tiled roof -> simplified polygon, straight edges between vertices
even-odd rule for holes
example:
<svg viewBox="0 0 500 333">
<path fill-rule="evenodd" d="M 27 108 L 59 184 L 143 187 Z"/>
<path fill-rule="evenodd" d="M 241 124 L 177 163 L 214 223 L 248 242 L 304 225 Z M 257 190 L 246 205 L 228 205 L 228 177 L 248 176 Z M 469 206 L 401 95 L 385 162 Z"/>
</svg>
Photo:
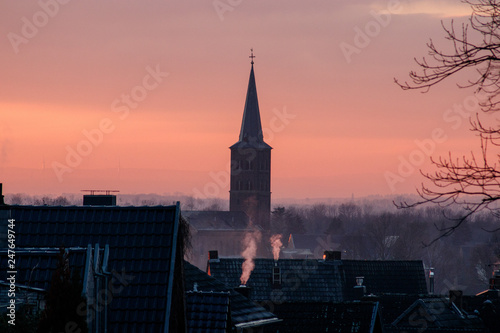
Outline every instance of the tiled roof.
<svg viewBox="0 0 500 333">
<path fill-rule="evenodd" d="M 410 329 L 417 328 L 436 331 L 448 331 L 452 329 L 456 332 L 484 332 L 484 326 L 482 322 L 478 317 L 459 310 L 455 305 L 449 305 L 448 299 L 440 297 L 420 299 L 416 301 L 393 322 L 392 326 L 398 328 Z"/>
<path fill-rule="evenodd" d="M 399 293 L 406 294 L 427 294 L 427 289 L 424 270 L 422 261 L 418 260 L 400 261 L 352 260 L 342 260 L 341 268 L 342 282 L 344 286 L 344 300 L 351 300 L 357 298 L 353 288 L 356 284 L 356 277 L 360 276 L 364 277 L 363 285 L 366 286 L 366 290 L 367 294 Z"/>
<path fill-rule="evenodd" d="M 16 283 L 28 287 L 37 288 L 48 291 L 51 283 L 52 276 L 57 266 L 58 260 L 59 249 L 52 248 L 40 249 L 24 249 L 19 247 L 15 249 L 16 275 Z M 86 254 L 87 248 L 79 247 L 75 248 L 67 248 L 70 269 L 72 274 L 77 270 L 80 272 L 80 282 L 83 282 L 83 276 L 85 272 Z M 8 253 L 5 248 L 0 251 L 0 267 L 5 268 L 8 264 Z M 5 281 L 8 275 L 6 270 L 0 271 L 0 281 Z"/>
<path fill-rule="evenodd" d="M 261 306 L 255 304 L 228 286 L 207 274 L 191 264 L 185 261 L 184 264 L 185 288 L 187 290 L 191 290 L 195 289 L 195 284 L 198 291 L 211 292 L 230 292 L 230 303 L 231 321 L 233 325 L 238 327 L 245 326 L 257 325 L 265 323 L 269 323 L 277 320 L 276 316 L 266 310 Z"/>
<path fill-rule="evenodd" d="M 373 297 L 367 297 L 373 299 L 379 302 L 379 308 L 382 320 L 384 325 L 389 325 L 414 303 L 417 299 L 427 297 L 426 295 L 420 295 L 398 294 L 386 294 Z M 429 295 L 428 297 L 433 297 Z"/>
<path fill-rule="evenodd" d="M 109 244 L 110 252 L 108 270 L 114 271 L 115 282 L 113 299 L 109 306 L 109 332 L 160 332 L 169 321 L 172 297 L 171 298 L 174 275 L 174 264 L 179 218 L 179 206 L 133 207 L 99 206 L 58 207 L 48 206 L 6 206 L 1 209 L 9 210 L 10 217 L 16 220 L 16 247 L 60 247 L 87 246 L 87 244 Z"/>
<path fill-rule="evenodd" d="M 376 294 L 389 293 L 426 294 L 426 285 L 422 261 L 372 261 L 350 260 L 335 260 L 329 261 L 313 259 L 281 259 L 276 262 L 272 259 L 254 259 L 255 266 L 246 285 L 251 288 L 251 299 L 256 301 L 273 300 L 279 300 L 289 302 L 338 302 L 360 298 L 354 291 L 357 276 L 364 276 L 363 286 L 366 286 L 367 292 Z M 217 260 L 209 260 L 209 274 L 229 286 L 238 286 L 241 278 L 243 258 L 221 258 Z M 273 267 L 280 268 L 282 280 L 281 285 L 277 286 L 273 284 Z"/>
<path fill-rule="evenodd" d="M 254 259 L 255 267 L 250 276 L 247 282 L 247 286 L 251 288 L 250 299 L 255 301 L 292 302 L 308 301 L 323 302 L 338 302 L 342 301 L 342 288 L 337 265 L 327 264 L 321 260 L 281 259 L 275 262 L 273 259 Z M 240 285 L 240 278 L 244 259 L 235 259 L 221 258 L 220 260 L 209 260 L 210 275 L 227 285 L 235 287 Z M 274 266 L 281 269 L 282 284 L 278 286 L 273 286 L 272 275 Z"/>
<path fill-rule="evenodd" d="M 189 223 L 189 225 L 199 231 L 203 230 L 218 231 L 231 230 L 229 231 L 240 230 L 252 230 L 248 228 L 249 220 L 248 216 L 244 212 L 238 211 L 183 211 L 182 215 Z"/>
<path fill-rule="evenodd" d="M 186 294 L 187 325 L 189 333 L 226 333 L 229 328 L 229 301 L 230 297 L 229 292 L 214 292 L 188 291 Z"/>
<path fill-rule="evenodd" d="M 381 331 L 381 325 L 377 302 L 357 302 L 335 303 L 319 303 L 321 302 L 307 303 L 290 303 L 276 304 L 274 307 L 275 314 L 284 320 L 264 328 L 265 332 L 315 333 L 324 332 L 349 333 L 355 332 L 360 333 L 372 333 Z"/>
<path fill-rule="evenodd" d="M 17 306 L 26 302 L 33 304 L 40 300 L 44 300 L 46 292 L 49 290 L 53 274 L 56 269 L 58 262 L 59 249 L 29 249 L 15 248 L 16 291 L 16 302 Z M 85 273 L 86 255 L 87 248 L 69 248 L 65 250 L 68 252 L 69 266 L 72 274 L 78 271 L 81 284 Z M 3 308 L 9 301 L 8 294 L 9 284 L 6 279 L 9 275 L 6 268 L 0 271 L 0 306 Z M 0 267 L 7 268 L 9 258 L 7 249 L 0 249 Z"/>
</svg>

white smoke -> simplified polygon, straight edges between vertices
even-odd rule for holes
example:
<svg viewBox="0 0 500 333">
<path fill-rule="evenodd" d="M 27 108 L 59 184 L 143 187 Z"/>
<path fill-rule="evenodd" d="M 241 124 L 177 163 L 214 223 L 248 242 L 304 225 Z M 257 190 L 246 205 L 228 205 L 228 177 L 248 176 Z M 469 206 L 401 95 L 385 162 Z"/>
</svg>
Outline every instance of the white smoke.
<svg viewBox="0 0 500 333">
<path fill-rule="evenodd" d="M 270 237 L 270 241 L 271 243 L 274 260 L 278 260 L 279 258 L 280 250 L 282 245 L 283 245 L 281 240 L 282 238 L 282 234 L 275 234 Z"/>
<path fill-rule="evenodd" d="M 261 239 L 261 235 L 260 231 L 256 231 L 252 232 L 247 232 L 243 241 L 245 248 L 241 254 L 245 260 L 242 265 L 242 274 L 240 278 L 241 284 L 244 285 L 246 284 L 255 266 L 254 260 L 252 260 L 256 257 L 257 251 L 257 244 Z"/>
</svg>

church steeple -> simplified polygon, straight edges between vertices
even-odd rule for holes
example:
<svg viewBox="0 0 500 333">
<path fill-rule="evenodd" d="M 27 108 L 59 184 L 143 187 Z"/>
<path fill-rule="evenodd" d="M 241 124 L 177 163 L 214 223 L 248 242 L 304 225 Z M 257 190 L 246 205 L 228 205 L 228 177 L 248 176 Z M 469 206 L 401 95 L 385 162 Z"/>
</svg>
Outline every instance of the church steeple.
<svg viewBox="0 0 500 333">
<path fill-rule="evenodd" d="M 253 54 L 253 48 L 250 58 L 251 58 L 251 69 L 247 91 L 241 127 L 240 131 L 239 140 L 234 146 L 235 147 L 250 146 L 256 148 L 272 148 L 264 142 L 260 113 L 255 80 L 254 67 L 254 63 L 253 58 L 256 58 Z"/>
<path fill-rule="evenodd" d="M 264 141 L 260 115 L 254 71 L 253 51 L 252 49 L 251 60 L 251 68 L 239 138 L 238 142 L 231 146 L 231 158 L 230 211 L 244 211 L 250 218 L 255 225 L 259 225 L 265 230 L 269 229 L 270 215 L 270 205 L 271 194 L 270 190 L 271 156 L 271 147 Z"/>
<path fill-rule="evenodd" d="M 257 141 L 262 142 L 263 138 L 257 94 L 253 64 L 252 65 L 248 86 L 244 110 L 240 134 L 239 141 Z"/>
</svg>

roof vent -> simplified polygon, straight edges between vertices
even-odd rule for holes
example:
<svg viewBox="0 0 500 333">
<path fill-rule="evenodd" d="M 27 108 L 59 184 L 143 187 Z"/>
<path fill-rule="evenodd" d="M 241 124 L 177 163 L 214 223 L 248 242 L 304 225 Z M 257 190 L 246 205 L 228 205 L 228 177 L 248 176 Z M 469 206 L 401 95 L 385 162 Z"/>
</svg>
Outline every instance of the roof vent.
<svg viewBox="0 0 500 333">
<path fill-rule="evenodd" d="M 326 261 L 339 260 L 341 260 L 341 251 L 324 251 L 323 259 Z"/>
</svg>

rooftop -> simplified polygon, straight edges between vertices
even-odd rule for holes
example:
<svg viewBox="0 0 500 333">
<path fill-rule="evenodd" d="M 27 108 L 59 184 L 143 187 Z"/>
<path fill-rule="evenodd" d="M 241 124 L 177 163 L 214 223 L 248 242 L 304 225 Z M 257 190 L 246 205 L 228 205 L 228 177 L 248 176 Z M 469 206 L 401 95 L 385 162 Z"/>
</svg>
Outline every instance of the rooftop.
<svg viewBox="0 0 500 333">
<path fill-rule="evenodd" d="M 113 295 L 113 300 L 109 306 L 109 330 L 119 332 L 153 331 L 158 332 L 163 330 L 170 317 L 172 310 L 172 297 L 174 281 L 174 265 L 176 254 L 179 214 L 179 206 L 133 207 L 101 206 L 81 206 L 65 207 L 43 206 L 2 206 L 1 210 L 8 211 L 10 218 L 15 219 L 16 243 L 16 247 L 84 247 L 90 244 L 110 244 L 109 271 L 113 272 L 116 291 Z M 41 280 L 32 286 L 46 285 Z"/>
<path fill-rule="evenodd" d="M 359 298 L 359 294 L 353 289 L 356 284 L 356 277 L 363 276 L 363 284 L 366 288 L 366 293 L 381 294 L 388 293 L 427 294 L 426 283 L 422 261 L 378 261 L 344 260 L 292 259 L 281 259 L 277 261 L 259 258 L 254 260 L 255 266 L 246 284 L 251 288 L 250 299 L 257 301 L 277 299 L 288 302 L 340 302 Z M 210 275 L 229 286 L 239 286 L 244 258 L 220 258 L 208 261 L 208 270 Z M 273 283 L 273 271 L 275 267 L 280 269 L 281 283 Z"/>
<path fill-rule="evenodd" d="M 218 292 L 188 291 L 186 294 L 186 302 L 187 322 L 188 332 L 221 333 L 226 333 L 230 327 L 229 326 L 230 321 L 229 302 L 230 297 L 229 292 Z"/>
<path fill-rule="evenodd" d="M 230 287 L 207 274 L 191 264 L 185 261 L 184 264 L 185 286 L 186 290 L 194 290 L 206 292 L 229 292 L 230 298 L 230 303 L 231 323 L 237 327 L 244 327 L 259 326 L 266 323 L 271 323 L 278 320 L 275 315 L 269 312 L 261 306 L 257 305 Z"/>
</svg>

